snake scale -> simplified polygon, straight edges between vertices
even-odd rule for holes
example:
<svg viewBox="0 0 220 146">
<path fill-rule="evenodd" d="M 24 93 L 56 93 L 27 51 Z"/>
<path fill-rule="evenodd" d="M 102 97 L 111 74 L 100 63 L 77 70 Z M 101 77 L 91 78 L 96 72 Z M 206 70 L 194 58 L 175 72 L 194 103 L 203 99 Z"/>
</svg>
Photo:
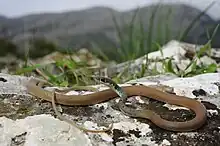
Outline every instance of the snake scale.
<svg viewBox="0 0 220 146">
<path fill-rule="evenodd" d="M 36 79 L 32 79 L 28 82 L 26 86 L 29 93 L 33 95 L 48 101 L 54 103 L 55 97 L 58 104 L 67 105 L 91 105 L 103 102 L 121 96 L 118 104 L 121 111 L 125 114 L 129 116 L 134 117 L 144 118 L 148 119 L 161 128 L 171 131 L 192 131 L 197 129 L 204 125 L 207 119 L 207 114 L 205 106 L 200 102 L 190 98 L 182 96 L 171 94 L 157 90 L 157 89 L 146 86 L 140 85 L 135 85 L 123 87 L 118 86 L 115 82 L 108 78 L 102 77 L 96 77 L 94 78 L 96 81 L 100 81 L 106 85 L 110 88 L 105 90 L 84 95 L 68 95 L 62 94 L 58 92 L 53 92 L 45 90 L 41 87 L 47 82 L 42 80 Z M 125 104 L 127 97 L 136 96 L 136 95 L 140 96 L 147 97 L 163 102 L 176 105 L 182 106 L 190 109 L 195 112 L 196 116 L 192 119 L 188 121 L 183 122 L 169 121 L 162 118 L 154 112 L 150 110 L 138 110 L 127 107 Z M 112 125 L 110 127 L 104 130 L 98 130 L 96 131 L 92 130 L 88 130 L 88 132 L 104 132 L 111 129 Z M 87 130 L 84 128 L 78 128 L 85 131 Z"/>
</svg>

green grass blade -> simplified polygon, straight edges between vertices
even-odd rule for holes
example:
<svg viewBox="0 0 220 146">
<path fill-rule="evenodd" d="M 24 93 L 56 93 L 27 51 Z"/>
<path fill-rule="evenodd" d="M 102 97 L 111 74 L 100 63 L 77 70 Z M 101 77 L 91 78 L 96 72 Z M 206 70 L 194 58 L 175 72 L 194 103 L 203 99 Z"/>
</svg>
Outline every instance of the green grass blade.
<svg viewBox="0 0 220 146">
<path fill-rule="evenodd" d="M 185 37 L 186 39 L 186 37 L 190 31 L 194 26 L 199 19 L 204 15 L 205 15 L 208 10 L 215 4 L 215 1 L 213 1 L 208 7 L 197 16 L 196 16 L 195 20 L 194 18 L 193 20 L 189 25 L 184 31 L 182 35 L 180 36 L 179 40 L 182 41 Z"/>
<path fill-rule="evenodd" d="M 150 24 L 149 25 L 147 39 L 147 48 L 149 51 L 150 53 L 152 49 L 152 38 L 154 26 L 154 20 L 157 13 L 158 8 L 160 7 L 160 3 L 158 3 L 154 9 L 151 15 L 149 22 Z"/>
</svg>

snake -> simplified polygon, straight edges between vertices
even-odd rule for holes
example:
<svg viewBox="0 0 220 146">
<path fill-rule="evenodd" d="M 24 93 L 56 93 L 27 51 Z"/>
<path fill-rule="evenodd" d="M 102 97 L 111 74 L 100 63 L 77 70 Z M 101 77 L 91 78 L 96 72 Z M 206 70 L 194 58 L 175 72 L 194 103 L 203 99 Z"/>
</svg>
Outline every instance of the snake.
<svg viewBox="0 0 220 146">
<path fill-rule="evenodd" d="M 159 127 L 166 130 L 171 131 L 184 132 L 196 130 L 203 126 L 207 120 L 207 112 L 205 106 L 200 102 L 194 99 L 188 97 L 176 95 L 161 91 L 151 87 L 143 85 L 134 85 L 121 87 L 110 79 L 105 77 L 102 78 L 100 77 L 95 80 L 99 80 L 111 88 L 89 94 L 83 95 L 70 95 L 62 94 L 58 92 L 53 92 L 45 90 L 41 87 L 47 82 L 37 79 L 32 79 L 28 82 L 26 86 L 29 93 L 33 95 L 43 99 L 51 102 L 55 95 L 57 104 L 70 106 L 85 105 L 92 105 L 107 101 L 111 99 L 115 98 L 119 96 L 120 98 L 118 105 L 121 111 L 125 114 L 132 117 L 140 118 L 144 118 L 149 120 Z M 195 117 L 192 119 L 184 122 L 170 121 L 164 119 L 159 115 L 151 110 L 137 110 L 127 107 L 125 104 L 127 97 L 131 97 L 133 96 L 140 96 L 152 98 L 152 99 L 171 104 L 185 107 L 191 110 L 195 113 Z M 109 130 L 113 127 L 111 124 L 108 129 L 102 130 L 105 131 Z M 36 83 L 38 80 L 39 84 L 37 86 Z M 103 131 L 101 130 L 98 130 L 97 132 Z"/>
</svg>

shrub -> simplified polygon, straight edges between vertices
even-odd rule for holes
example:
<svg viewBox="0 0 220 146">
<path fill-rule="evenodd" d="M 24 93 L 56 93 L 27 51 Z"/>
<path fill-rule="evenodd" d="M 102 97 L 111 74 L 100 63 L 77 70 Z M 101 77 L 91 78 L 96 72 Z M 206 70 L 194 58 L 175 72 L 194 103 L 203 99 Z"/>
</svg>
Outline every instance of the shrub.
<svg viewBox="0 0 220 146">
<path fill-rule="evenodd" d="M 0 38 L 0 56 L 4 56 L 9 53 L 14 54 L 16 54 L 17 48 L 17 47 L 13 42 L 9 40 L 4 38 Z"/>
<path fill-rule="evenodd" d="M 44 56 L 54 51 L 56 51 L 57 47 L 55 44 L 43 38 L 35 38 L 31 40 L 30 39 L 29 44 L 30 46 L 28 54 L 29 54 L 29 57 L 34 58 L 36 58 Z"/>
</svg>

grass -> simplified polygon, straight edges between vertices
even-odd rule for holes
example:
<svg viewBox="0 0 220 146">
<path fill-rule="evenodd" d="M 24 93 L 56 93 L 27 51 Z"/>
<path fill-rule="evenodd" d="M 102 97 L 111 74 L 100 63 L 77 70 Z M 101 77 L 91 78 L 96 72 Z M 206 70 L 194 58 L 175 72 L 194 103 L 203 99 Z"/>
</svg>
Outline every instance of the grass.
<svg viewBox="0 0 220 146">
<path fill-rule="evenodd" d="M 117 21 L 116 17 L 112 16 L 112 20 L 113 20 L 119 41 L 119 47 L 114 48 L 112 49 L 116 51 L 111 52 L 114 59 L 117 63 L 128 61 L 131 63 L 137 58 L 144 55 L 149 53 L 153 51 L 159 50 L 163 57 L 163 53 L 160 47 L 172 39 L 170 32 L 172 26 L 169 26 L 169 22 L 171 18 L 172 10 L 169 10 L 165 18 L 160 18 L 157 26 L 155 26 L 155 19 L 159 10 L 161 5 L 159 4 L 155 6 L 153 12 L 149 18 L 149 25 L 147 29 L 144 26 L 143 20 L 141 15 L 139 15 L 140 10 L 138 7 L 134 12 L 131 21 L 122 28 Z M 53 65 L 56 69 L 57 74 L 52 73 L 52 71 L 48 69 L 49 64 L 43 66 L 39 64 L 33 65 L 28 64 L 28 54 L 27 56 L 24 67 L 17 71 L 16 74 L 25 74 L 34 70 L 37 70 L 38 74 L 48 80 L 51 84 L 61 86 L 87 85 L 94 83 L 86 77 L 94 73 L 90 69 L 89 71 L 87 62 L 75 62 L 73 58 L 57 61 Z M 218 66 L 215 64 L 211 64 L 207 65 L 198 63 L 204 53 L 209 54 L 211 47 L 211 43 L 218 29 L 219 25 L 218 25 L 212 34 L 212 36 L 209 36 L 209 40 L 206 45 L 204 45 L 196 55 L 190 62 L 184 70 L 182 70 L 174 63 L 172 58 L 164 59 L 162 60 L 163 72 L 161 72 L 155 67 L 149 71 L 148 65 L 151 63 L 147 55 L 146 56 L 146 64 L 142 64 L 139 72 L 133 74 L 129 74 L 128 69 L 130 64 L 121 72 L 115 76 L 112 77 L 115 82 L 120 83 L 133 79 L 142 77 L 148 75 L 152 75 L 163 73 L 172 73 L 180 77 L 186 77 L 195 75 L 203 73 L 214 72 L 217 70 Z M 179 41 L 183 41 L 190 31 L 195 25 L 198 20 L 215 4 L 212 3 L 191 22 L 187 28 L 182 31 L 179 35 Z M 95 44 L 93 44 L 95 50 L 97 54 L 106 60 L 112 60 Z M 161 34 L 155 39 L 157 40 L 153 39 L 153 34 L 154 27 L 156 27 L 157 34 Z M 165 34 L 166 35 L 162 36 L 162 25 L 165 26 Z M 137 21 L 137 17 L 139 18 Z"/>
<path fill-rule="evenodd" d="M 150 52 L 156 51 L 160 48 L 157 47 L 165 44 L 173 38 L 171 31 L 173 26 L 169 25 L 169 22 L 172 21 L 172 14 L 174 13 L 171 8 L 166 13 L 165 17 L 158 12 L 162 9 L 161 3 L 159 3 L 154 6 L 152 12 L 148 18 L 147 23 L 148 21 L 148 28 L 145 27 L 146 23 L 143 22 L 143 16 L 147 14 L 140 15 L 141 8 L 137 8 L 133 13 L 131 19 L 129 23 L 125 23 L 122 18 L 116 18 L 112 11 L 112 21 L 114 22 L 115 28 L 119 42 L 119 46 L 115 46 L 115 48 L 108 48 L 113 52 L 104 53 L 102 48 L 99 48 L 97 44 L 93 44 L 93 50 L 97 50 L 94 52 L 106 60 L 110 60 L 113 59 L 119 63 L 124 62 L 129 60 L 133 60 Z M 179 31 L 179 34 L 174 38 L 177 40 L 182 41 L 186 38 L 189 33 L 195 26 L 201 17 L 205 15 L 208 10 L 216 3 L 212 2 L 209 6 L 194 18 L 190 24 L 186 27 Z M 122 27 L 121 24 L 125 24 Z M 155 38 L 155 34 L 157 34 Z"/>
<path fill-rule="evenodd" d="M 216 72 L 218 67 L 217 64 L 212 63 L 208 65 L 202 64 L 198 65 L 198 61 L 201 61 L 201 57 L 204 55 L 208 55 L 206 56 L 210 57 L 211 48 L 211 44 L 212 40 L 216 34 L 219 27 L 219 23 L 214 30 L 211 37 L 210 37 L 208 42 L 202 47 L 199 50 L 196 54 L 195 56 L 187 66 L 185 69 L 181 70 L 180 70 L 177 65 L 176 68 L 177 71 L 174 70 L 175 67 L 173 67 L 172 60 L 173 59 L 169 58 L 168 61 L 163 61 L 163 65 L 166 73 L 167 72 L 172 73 L 177 75 L 178 76 L 183 77 L 187 77 L 199 74 L 205 73 L 209 73 Z"/>
</svg>

